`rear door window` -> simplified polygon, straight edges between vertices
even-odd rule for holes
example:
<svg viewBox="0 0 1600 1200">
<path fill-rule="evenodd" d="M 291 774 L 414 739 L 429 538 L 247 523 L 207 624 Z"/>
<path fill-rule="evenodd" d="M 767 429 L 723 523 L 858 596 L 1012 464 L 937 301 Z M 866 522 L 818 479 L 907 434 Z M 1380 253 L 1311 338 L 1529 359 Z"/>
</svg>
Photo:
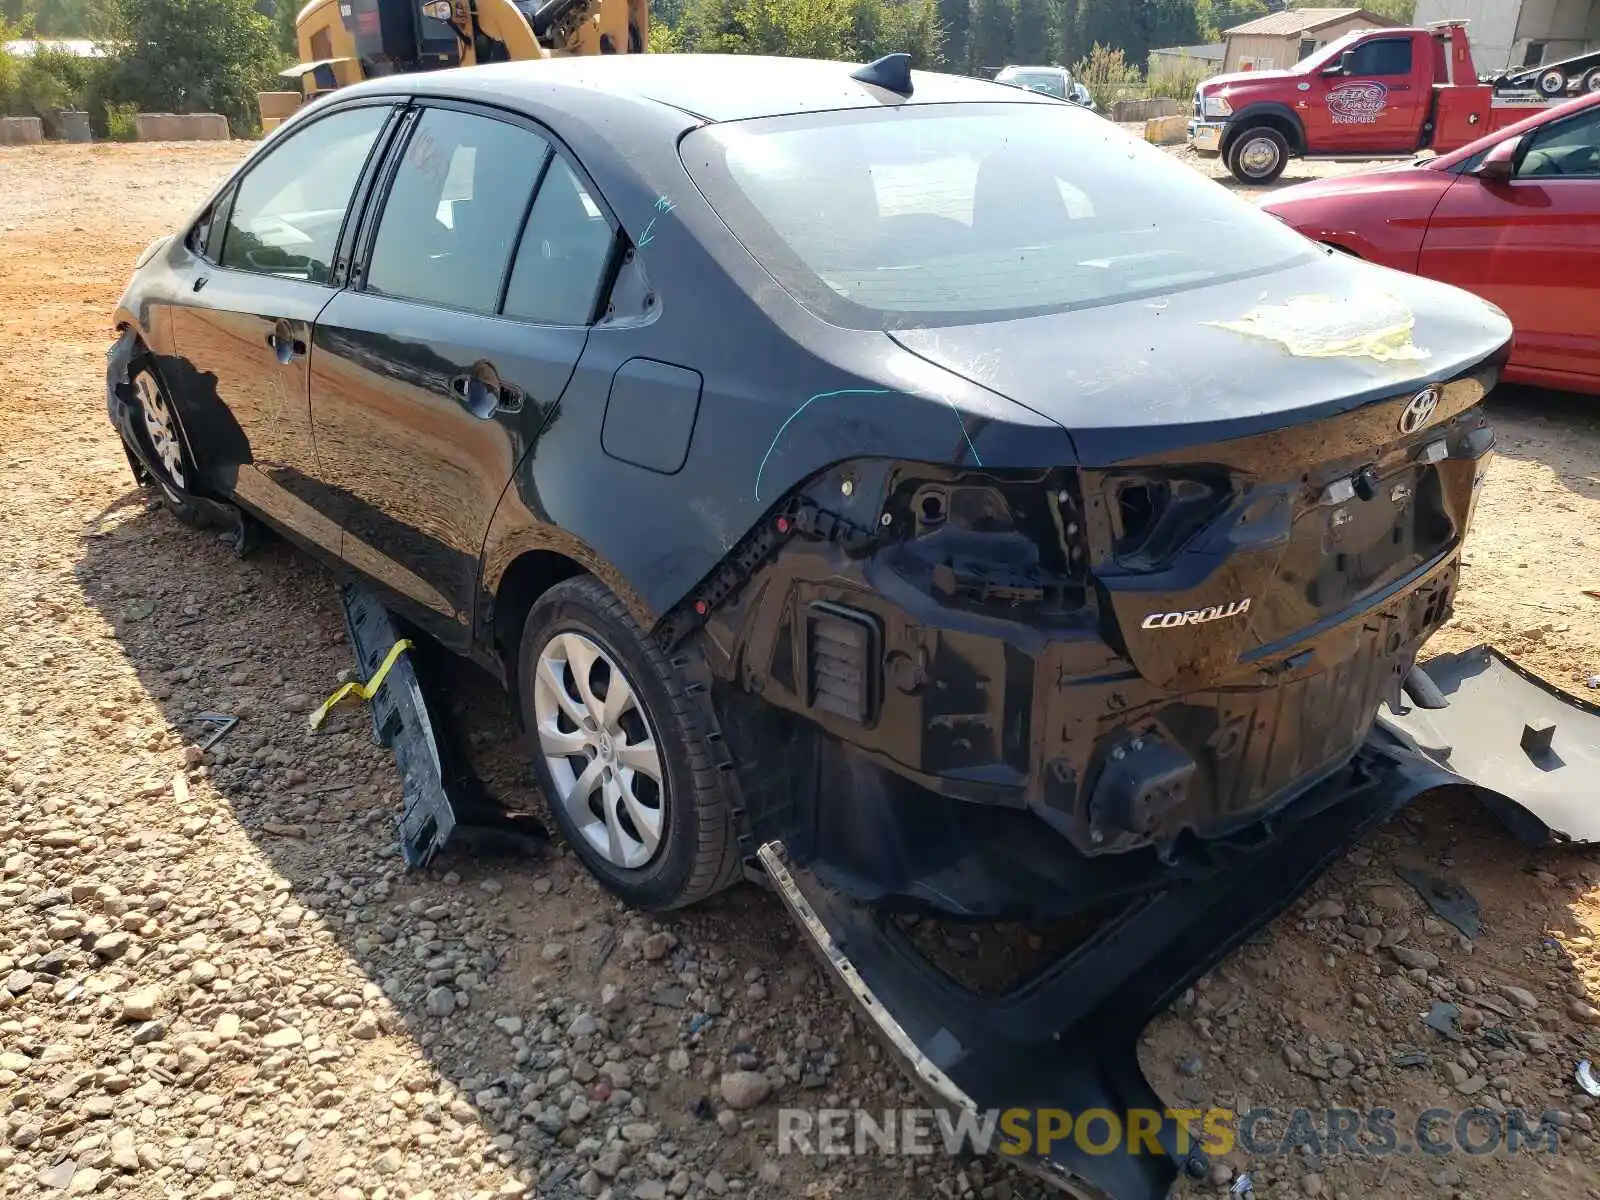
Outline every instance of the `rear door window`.
<svg viewBox="0 0 1600 1200">
<path fill-rule="evenodd" d="M 422 114 L 400 160 L 377 227 L 365 279 L 367 292 L 483 314 L 496 313 L 520 229 L 550 150 L 549 142 L 530 129 L 485 115 L 446 109 L 428 109 Z"/>
<path fill-rule="evenodd" d="M 374 143 L 392 109 L 381 105 L 337 111 L 308 124 L 265 153 L 238 184 L 222 242 L 220 262 L 224 268 L 322 283 L 330 281 L 339 237 L 353 193 Z M 208 246 L 217 239 L 210 234 Z"/>
<path fill-rule="evenodd" d="M 535 200 L 518 252 L 505 300 L 503 315 L 544 324 L 583 325 L 592 321 L 615 241 L 615 230 L 596 198 L 570 166 L 559 155 L 552 163 Z"/>
</svg>

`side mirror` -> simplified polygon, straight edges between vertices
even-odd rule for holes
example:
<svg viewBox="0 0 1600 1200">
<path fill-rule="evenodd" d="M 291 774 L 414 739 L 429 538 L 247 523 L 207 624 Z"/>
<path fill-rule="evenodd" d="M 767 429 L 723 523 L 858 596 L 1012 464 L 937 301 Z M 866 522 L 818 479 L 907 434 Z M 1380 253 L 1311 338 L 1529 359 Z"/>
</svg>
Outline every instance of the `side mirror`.
<svg viewBox="0 0 1600 1200">
<path fill-rule="evenodd" d="M 1324 70 L 1323 74 L 1347 76 L 1353 74 L 1354 62 L 1354 51 L 1348 50 L 1342 53 L 1338 60 Z"/>
<path fill-rule="evenodd" d="M 1488 151 L 1473 173 L 1476 177 L 1489 182 L 1510 182 L 1514 177 L 1522 141 L 1522 137 L 1510 137 L 1498 143 Z"/>
</svg>

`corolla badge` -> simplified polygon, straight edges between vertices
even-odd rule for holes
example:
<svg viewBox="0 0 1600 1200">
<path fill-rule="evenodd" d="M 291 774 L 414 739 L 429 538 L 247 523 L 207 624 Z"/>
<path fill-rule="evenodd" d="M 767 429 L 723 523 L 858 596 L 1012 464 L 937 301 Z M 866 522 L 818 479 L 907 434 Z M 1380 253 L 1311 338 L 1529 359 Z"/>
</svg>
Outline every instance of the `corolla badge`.
<svg viewBox="0 0 1600 1200">
<path fill-rule="evenodd" d="M 1373 124 L 1386 106 L 1388 89 L 1385 85 L 1374 81 L 1361 81 L 1344 84 L 1329 91 L 1326 100 L 1334 124 Z"/>
<path fill-rule="evenodd" d="M 1412 397 L 1401 412 L 1398 423 L 1399 432 L 1403 435 L 1412 434 L 1424 426 L 1432 417 L 1438 405 L 1440 397 L 1439 389 L 1435 386 L 1430 386 Z"/>
<path fill-rule="evenodd" d="M 1192 610 L 1149 613 L 1140 624 L 1143 629 L 1168 628 L 1207 623 L 1217 620 L 1241 615 L 1249 611 L 1251 599 L 1246 598 L 1229 603 L 1213 605 L 1202 609 Z"/>
</svg>

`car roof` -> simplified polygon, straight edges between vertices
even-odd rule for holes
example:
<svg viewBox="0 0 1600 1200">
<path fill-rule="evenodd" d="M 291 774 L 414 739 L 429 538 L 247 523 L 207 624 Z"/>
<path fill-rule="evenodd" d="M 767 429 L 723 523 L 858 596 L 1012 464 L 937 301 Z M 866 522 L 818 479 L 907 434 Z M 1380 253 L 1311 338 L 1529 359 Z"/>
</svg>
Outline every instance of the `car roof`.
<svg viewBox="0 0 1600 1200">
<path fill-rule="evenodd" d="M 1432 169 L 1447 170 L 1471 158 L 1507 138 L 1519 135 L 1551 121 L 1562 119 L 1590 107 L 1600 105 L 1600 93 L 1590 93 L 1547 108 L 1541 108 L 1522 120 L 1500 129 L 1464 146 L 1430 160 L 1423 165 Z"/>
<path fill-rule="evenodd" d="M 598 90 L 610 96 L 674 108 L 702 120 L 720 122 L 796 113 L 915 104 L 978 102 L 1013 103 L 1051 103 L 1051 98 L 1035 96 L 994 82 L 935 72 L 911 71 L 912 93 L 908 98 L 851 78 L 859 63 L 769 56 L 649 53 L 629 55 L 599 55 L 507 63 L 383 77 L 341 91 L 392 94 L 493 97 L 514 107 L 520 101 L 581 107 L 584 95 Z"/>
</svg>

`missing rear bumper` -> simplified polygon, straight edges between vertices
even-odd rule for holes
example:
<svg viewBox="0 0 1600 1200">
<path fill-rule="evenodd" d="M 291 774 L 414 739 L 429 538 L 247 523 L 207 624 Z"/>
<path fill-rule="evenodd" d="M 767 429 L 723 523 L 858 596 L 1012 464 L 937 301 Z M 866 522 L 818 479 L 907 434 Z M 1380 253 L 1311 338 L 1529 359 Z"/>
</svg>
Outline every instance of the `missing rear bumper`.
<svg viewBox="0 0 1600 1200">
<path fill-rule="evenodd" d="M 1050 967 L 1001 996 L 983 996 L 955 982 L 916 949 L 882 908 L 850 901 L 808 869 L 795 865 L 782 842 L 768 841 L 758 856 L 793 917 L 836 981 L 932 1103 L 957 1118 L 1023 1110 L 1023 1125 L 1034 1129 L 1043 1109 L 1072 1118 L 1098 1109 L 1115 1115 L 1124 1131 L 1142 1128 L 1144 1137 L 1124 1137 L 1111 1152 L 1094 1153 L 1067 1136 L 1042 1145 L 997 1139 L 983 1147 L 1075 1196 L 1108 1200 L 1160 1200 L 1180 1174 L 1203 1178 L 1210 1166 L 1199 1137 L 1157 1096 L 1138 1065 L 1137 1044 L 1144 1027 L 1180 993 L 1295 900 L 1361 837 L 1428 789 L 1457 781 L 1421 754 L 1368 744 L 1353 762 L 1294 807 L 1273 839 L 1201 878 L 1188 877 L 1141 895 Z"/>
</svg>

